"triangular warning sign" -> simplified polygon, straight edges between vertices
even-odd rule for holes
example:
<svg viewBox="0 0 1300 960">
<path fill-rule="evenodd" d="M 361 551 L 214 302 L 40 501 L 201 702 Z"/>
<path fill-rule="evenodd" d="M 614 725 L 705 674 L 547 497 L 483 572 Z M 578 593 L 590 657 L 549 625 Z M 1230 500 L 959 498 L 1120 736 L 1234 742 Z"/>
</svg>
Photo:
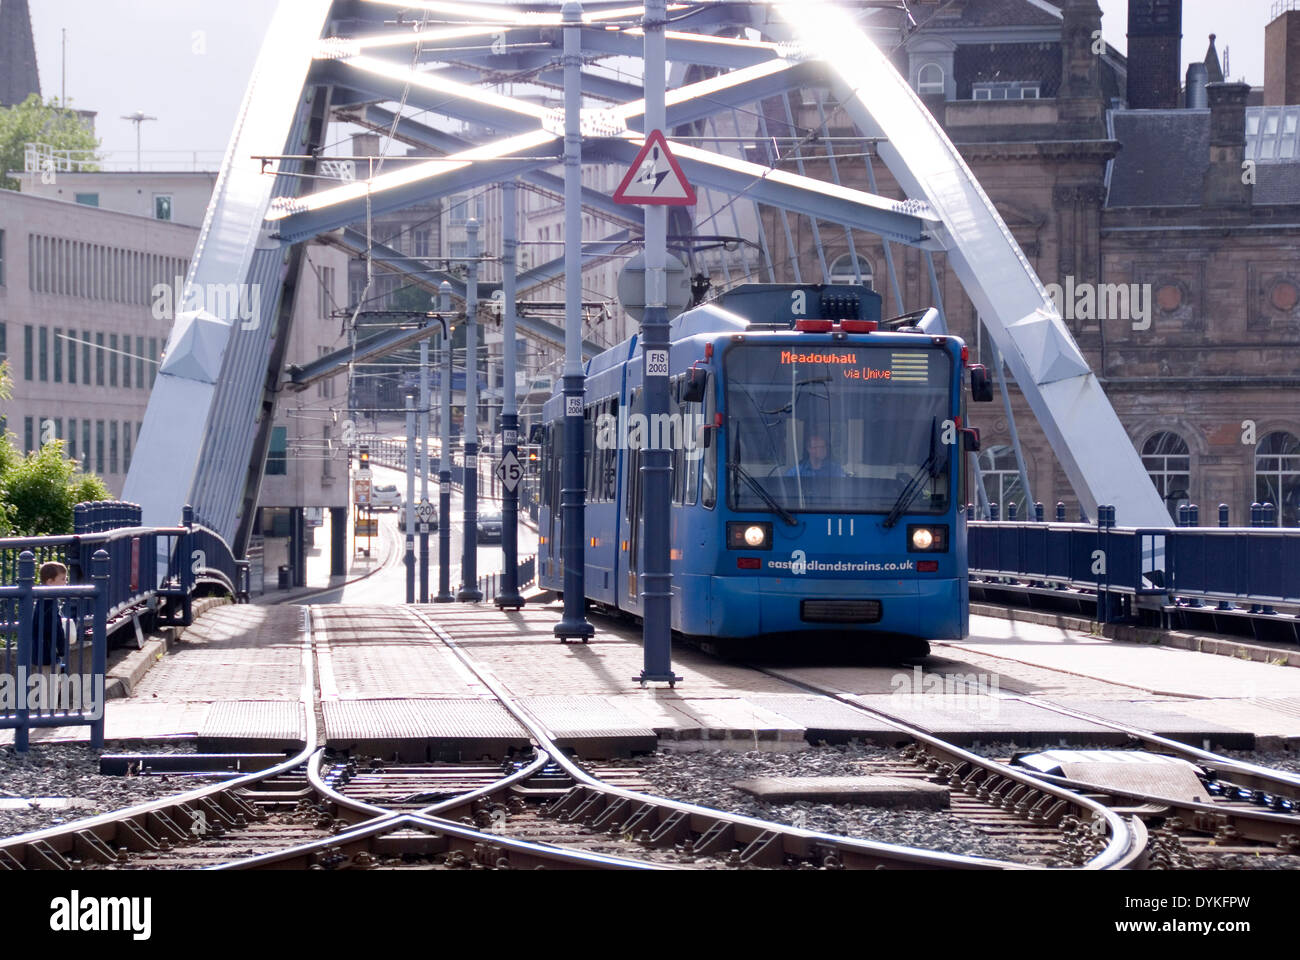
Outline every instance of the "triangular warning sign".
<svg viewBox="0 0 1300 960">
<path fill-rule="evenodd" d="M 668 147 L 667 141 L 660 130 L 652 130 L 613 196 L 615 203 L 643 205 L 696 205 L 697 196 Z"/>
</svg>

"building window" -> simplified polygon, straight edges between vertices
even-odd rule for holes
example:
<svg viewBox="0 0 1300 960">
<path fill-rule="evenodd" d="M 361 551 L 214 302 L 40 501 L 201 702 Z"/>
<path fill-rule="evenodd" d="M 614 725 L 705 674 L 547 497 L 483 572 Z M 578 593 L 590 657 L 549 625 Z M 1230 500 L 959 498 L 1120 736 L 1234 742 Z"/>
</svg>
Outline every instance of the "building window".
<svg viewBox="0 0 1300 960">
<path fill-rule="evenodd" d="M 29 416 L 24 418 L 24 454 L 32 452 L 34 441 L 34 419 Z"/>
<path fill-rule="evenodd" d="M 132 387 L 131 378 L 131 372 L 132 358 L 130 352 L 131 339 L 129 335 L 124 335 L 122 344 L 123 350 L 121 355 L 122 373 L 122 383 L 123 387 L 128 388 Z"/>
<path fill-rule="evenodd" d="M 6 283 L 5 276 L 5 231 L 0 228 L 0 287 L 4 287 Z"/>
<path fill-rule="evenodd" d="M 318 316 L 323 319 L 329 317 L 331 312 L 333 299 L 332 293 L 335 272 L 333 268 L 325 267 L 319 269 L 318 298 Z"/>
<path fill-rule="evenodd" d="M 31 381 L 34 375 L 33 371 L 34 329 L 32 325 L 25 325 L 24 332 L 24 380 Z"/>
<path fill-rule="evenodd" d="M 53 382 L 58 383 L 62 383 L 63 366 L 62 361 L 63 354 L 62 337 L 62 328 L 54 328 L 53 335 Z"/>
<path fill-rule="evenodd" d="M 430 256 L 430 231 L 426 230 L 417 230 L 414 234 L 414 243 L 413 256 L 421 258 L 425 258 Z"/>
<path fill-rule="evenodd" d="M 942 67 L 934 63 L 926 63 L 919 69 L 917 89 L 920 94 L 942 94 L 945 90 L 945 75 Z"/>
<path fill-rule="evenodd" d="M 118 378 L 117 374 L 119 357 L 118 350 L 118 336 L 115 334 L 109 334 L 109 351 L 107 359 L 109 372 L 109 386 L 116 387 L 118 383 Z"/>
<path fill-rule="evenodd" d="M 279 426 L 272 429 L 271 439 L 266 468 L 266 475 L 275 475 L 282 476 L 287 474 L 287 427 Z"/>
<path fill-rule="evenodd" d="M 1008 515 L 1008 508 L 1013 502 L 1016 506 L 1018 519 L 1026 516 L 1027 501 L 1013 447 L 1007 445 L 991 446 L 979 454 L 979 463 L 984 489 L 990 503 L 999 505 L 999 518 L 1005 519 Z"/>
<path fill-rule="evenodd" d="M 91 421 L 87 419 L 81 422 L 82 432 L 81 460 L 83 472 L 89 473 L 91 461 Z"/>
<path fill-rule="evenodd" d="M 115 476 L 118 472 L 118 421 L 109 421 L 109 473 Z"/>
<path fill-rule="evenodd" d="M 472 198 L 461 194 L 451 196 L 448 206 L 448 215 L 450 224 L 454 226 L 464 225 L 470 217 L 477 219 L 481 225 L 485 218 L 484 198 L 482 193 Z"/>
<path fill-rule="evenodd" d="M 123 422 L 122 427 L 123 449 L 123 473 L 129 473 L 132 455 L 132 425 L 128 422 Z"/>
<path fill-rule="evenodd" d="M 67 351 L 67 383 L 75 385 L 77 381 L 77 344 L 75 331 L 69 329 L 67 333 L 66 345 Z"/>
<path fill-rule="evenodd" d="M 1288 432 L 1278 431 L 1265 435 L 1256 447 L 1255 464 L 1255 500 L 1261 504 L 1272 503 L 1276 508 L 1276 517 L 1279 525 L 1289 527 L 1300 526 L 1300 439 Z"/>
<path fill-rule="evenodd" d="M 157 338 L 152 337 L 148 339 L 149 347 L 149 356 L 152 360 L 159 361 L 160 359 L 158 352 L 158 342 Z M 158 363 L 151 363 L 149 367 L 149 386 L 152 388 L 156 379 L 158 368 Z"/>
<path fill-rule="evenodd" d="M 38 372 L 40 381 L 45 383 L 48 379 L 48 330 L 45 326 L 38 327 L 38 341 L 39 345 L 38 360 Z"/>
<path fill-rule="evenodd" d="M 164 195 L 160 194 L 154 196 L 154 213 L 155 219 L 162 221 L 171 221 L 173 218 L 173 199 L 172 195 Z"/>
<path fill-rule="evenodd" d="M 77 460 L 77 420 L 69 417 L 68 424 L 67 443 L 66 456 L 70 459 Z"/>
<path fill-rule="evenodd" d="M 857 270 L 854 269 L 854 257 L 846 253 L 834 261 L 830 269 L 830 282 L 838 284 L 859 284 L 871 289 L 873 282 L 873 274 L 872 267 L 869 261 L 860 255 L 857 256 Z"/>
<path fill-rule="evenodd" d="M 99 208 L 99 194 L 94 192 L 86 193 L 75 193 L 75 202 L 78 204 Z"/>
<path fill-rule="evenodd" d="M 95 473 L 102 475 L 105 473 L 105 423 L 101 420 L 95 421 L 96 433 L 95 462 L 96 466 Z"/>
<path fill-rule="evenodd" d="M 1146 440 L 1141 451 L 1142 461 L 1157 491 L 1165 502 L 1171 518 L 1177 520 L 1178 506 L 1190 504 L 1190 457 L 1188 445 L 1178 434 L 1164 431 L 1155 434 Z"/>
<path fill-rule="evenodd" d="M 83 385 L 89 385 L 91 381 L 90 379 L 91 359 L 91 332 L 82 330 L 82 381 Z"/>
<path fill-rule="evenodd" d="M 0 321 L 0 363 L 6 362 L 8 356 L 7 351 L 7 326 L 5 322 Z"/>
<path fill-rule="evenodd" d="M 977 100 L 1039 99 L 1040 95 L 1040 87 L 1039 82 L 1013 81 L 1007 82 L 988 82 L 976 83 L 972 85 L 972 99 Z"/>
<path fill-rule="evenodd" d="M 144 345 L 145 341 L 143 336 L 137 336 L 135 340 L 136 388 L 143 388 L 145 385 L 145 372 Z"/>
</svg>

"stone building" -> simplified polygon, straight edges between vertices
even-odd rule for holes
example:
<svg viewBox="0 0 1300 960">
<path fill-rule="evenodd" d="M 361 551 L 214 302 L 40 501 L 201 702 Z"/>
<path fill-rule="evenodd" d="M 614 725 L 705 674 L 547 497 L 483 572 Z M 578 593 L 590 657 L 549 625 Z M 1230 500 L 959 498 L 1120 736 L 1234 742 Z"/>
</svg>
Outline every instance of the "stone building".
<svg viewBox="0 0 1300 960">
<path fill-rule="evenodd" d="M 1300 106 L 1292 94 L 1300 78 L 1300 13 L 1284 2 L 1268 29 L 1266 91 L 1224 81 L 1212 36 L 1204 64 L 1191 64 L 1183 84 L 1178 63 L 1181 0 L 1131 0 L 1129 12 L 1130 59 L 1094 42 L 1103 26 L 1097 0 L 971 0 L 943 5 L 913 4 L 921 28 L 893 53 L 897 64 L 954 142 L 1061 310 L 1172 513 L 1188 502 L 1202 505 L 1202 522 L 1213 522 L 1213 506 L 1228 503 L 1233 523 L 1248 522 L 1251 501 L 1274 502 L 1283 525 L 1300 524 L 1300 228 Z M 989 497 L 1003 505 L 1025 499 L 1001 403 L 972 410 L 985 434 L 981 461 Z M 1074 504 L 1073 493 L 1018 390 L 1009 385 L 1033 500 Z M 988 364 L 991 348 L 974 308 L 940 254 L 934 264 L 949 326 Z M 891 251 L 906 310 L 934 302 L 924 254 L 895 245 Z M 894 307 L 884 249 L 877 237 L 854 233 L 860 270 Z M 827 271 L 845 280 L 853 273 L 842 229 L 822 225 Z M 804 279 L 820 273 L 807 218 L 789 219 Z M 865 161 L 838 164 L 843 183 L 869 190 Z M 880 195 L 902 197 L 882 162 L 873 164 Z M 807 130 L 817 123 L 816 108 L 798 103 L 798 124 Z M 782 236 L 780 213 L 768 210 L 764 218 L 770 238 Z M 785 121 L 778 100 L 764 107 L 771 124 Z M 809 162 L 809 175 L 830 179 L 827 162 Z M 881 44 L 897 44 L 897 30 L 880 33 Z M 781 280 L 794 279 L 788 262 L 777 264 Z"/>
</svg>

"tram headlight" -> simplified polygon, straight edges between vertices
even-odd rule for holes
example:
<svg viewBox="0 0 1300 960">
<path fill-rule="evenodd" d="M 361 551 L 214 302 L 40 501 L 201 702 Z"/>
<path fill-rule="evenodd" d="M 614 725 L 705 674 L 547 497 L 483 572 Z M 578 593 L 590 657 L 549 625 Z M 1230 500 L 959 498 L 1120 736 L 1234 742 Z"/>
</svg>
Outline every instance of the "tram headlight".
<svg viewBox="0 0 1300 960">
<path fill-rule="evenodd" d="M 772 548 L 772 524 L 768 522 L 727 522 L 727 543 L 728 549 L 757 549 L 766 550 Z"/>
<path fill-rule="evenodd" d="M 948 548 L 948 539 L 949 529 L 947 525 L 932 525 L 909 525 L 907 529 L 907 548 L 909 552 L 946 552 Z"/>
</svg>

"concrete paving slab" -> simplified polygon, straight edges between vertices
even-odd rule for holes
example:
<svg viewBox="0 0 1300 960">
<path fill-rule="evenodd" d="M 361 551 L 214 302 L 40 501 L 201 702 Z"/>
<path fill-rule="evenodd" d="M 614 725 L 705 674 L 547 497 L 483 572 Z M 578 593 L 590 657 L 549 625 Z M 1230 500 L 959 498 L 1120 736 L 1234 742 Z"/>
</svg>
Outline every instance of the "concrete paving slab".
<svg viewBox="0 0 1300 960">
<path fill-rule="evenodd" d="M 879 719 L 839 701 L 807 695 L 768 695 L 754 699 L 765 708 L 779 714 L 804 727 L 806 740 L 813 745 L 824 742 L 830 744 L 846 743 L 852 740 L 867 740 L 885 745 L 906 742 L 909 738 Z"/>
<path fill-rule="evenodd" d="M 786 803 L 802 801 L 843 804 L 858 804 L 876 807 L 933 810 L 948 809 L 950 793 L 948 786 L 912 778 L 872 775 L 857 777 L 764 777 L 734 782 L 733 786 L 762 800 L 773 803 Z"/>
<path fill-rule="evenodd" d="M 654 730 L 644 725 L 639 718 L 618 708 L 618 698 L 605 698 L 593 696 L 539 696 L 520 698 L 520 704 L 548 729 L 558 746 L 575 750 L 582 757 L 601 757 L 624 756 L 655 749 L 657 738 Z"/>
<path fill-rule="evenodd" d="M 1098 724 L 1066 716 L 1016 700 L 988 696 L 907 694 L 855 696 L 851 700 L 955 743 L 964 744 L 1009 741 L 1023 745 L 1080 743 L 1107 744 L 1124 742 L 1126 735 Z"/>
<path fill-rule="evenodd" d="M 306 739 L 306 726 L 302 704 L 298 702 L 244 700 L 240 701 L 221 701 L 212 704 L 198 733 L 198 751 L 203 752 L 227 752 L 261 750 L 294 750 Z"/>
<path fill-rule="evenodd" d="M 1061 698 L 1054 698 L 1060 705 L 1115 722 L 1141 728 L 1171 739 L 1207 749 L 1253 749 L 1255 737 L 1252 732 L 1201 716 L 1190 716 L 1181 707 L 1194 705 L 1200 701 L 1126 701 Z"/>
<path fill-rule="evenodd" d="M 322 702 L 327 745 L 357 755 L 370 755 L 410 762 L 430 760 L 466 760 L 487 757 L 498 759 L 511 752 L 526 749 L 529 743 L 527 731 L 498 703 L 489 699 L 386 700 L 349 700 Z"/>
</svg>

